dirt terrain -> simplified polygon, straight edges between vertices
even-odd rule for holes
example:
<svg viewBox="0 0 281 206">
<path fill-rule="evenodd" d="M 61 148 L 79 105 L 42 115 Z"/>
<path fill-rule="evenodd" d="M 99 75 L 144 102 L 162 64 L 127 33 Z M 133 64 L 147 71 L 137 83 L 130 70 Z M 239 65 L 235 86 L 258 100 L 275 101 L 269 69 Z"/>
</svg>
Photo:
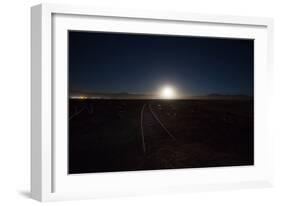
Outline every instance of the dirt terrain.
<svg viewBox="0 0 281 206">
<path fill-rule="evenodd" d="M 107 172 L 122 171 L 191 168 L 204 167 L 254 165 L 254 143 L 253 100 L 112 100 L 70 99 L 69 104 L 69 170 L 69 174 L 80 173 Z"/>
</svg>

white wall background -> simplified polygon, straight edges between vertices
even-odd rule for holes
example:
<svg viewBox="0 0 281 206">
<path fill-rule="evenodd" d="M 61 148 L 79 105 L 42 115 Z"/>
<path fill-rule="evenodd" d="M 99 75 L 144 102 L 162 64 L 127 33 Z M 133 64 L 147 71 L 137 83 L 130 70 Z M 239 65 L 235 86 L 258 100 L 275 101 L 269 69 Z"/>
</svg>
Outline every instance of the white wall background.
<svg viewBox="0 0 281 206">
<path fill-rule="evenodd" d="M 43 1 L 29 0 L 7 0 L 1 2 L 0 23 L 1 27 L 0 38 L 0 114 L 0 187 L 0 205 L 36 205 L 39 203 L 28 198 L 30 175 L 30 75 L 30 6 L 40 3 Z M 273 17 L 275 21 L 275 48 L 274 89 L 273 93 L 274 97 L 270 113 L 271 120 L 270 125 L 271 130 L 275 135 L 275 167 L 276 187 L 269 189 L 249 189 L 234 191 L 224 191 L 195 193 L 172 195 L 163 195 L 136 197 L 128 197 L 68 202 L 48 203 L 46 204 L 75 205 L 79 204 L 86 205 L 205 205 L 281 205 L 281 186 L 280 182 L 281 166 L 281 140 L 281 123 L 280 119 L 281 115 L 281 65 L 279 60 L 281 53 L 281 15 L 279 1 L 269 0 L 205 0 L 181 0 L 88 0 L 55 0 L 47 2 L 60 3 L 66 3 L 99 6 L 119 7 L 157 10 L 164 11 L 176 11 L 198 13 L 239 15 L 248 16 L 258 16 Z"/>
</svg>

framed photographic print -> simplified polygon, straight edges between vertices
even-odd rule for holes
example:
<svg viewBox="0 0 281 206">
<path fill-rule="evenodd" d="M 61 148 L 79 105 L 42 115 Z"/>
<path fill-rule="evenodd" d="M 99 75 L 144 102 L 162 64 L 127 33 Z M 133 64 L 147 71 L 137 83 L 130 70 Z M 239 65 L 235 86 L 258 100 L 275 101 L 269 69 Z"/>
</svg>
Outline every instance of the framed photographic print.
<svg viewBox="0 0 281 206">
<path fill-rule="evenodd" d="M 268 106 L 272 63 L 272 20 L 267 18 L 222 16 L 163 12 L 132 11 L 46 4 L 36 6 L 31 8 L 32 20 L 32 149 L 31 154 L 32 170 L 31 193 L 33 198 L 41 201 L 155 193 L 170 193 L 180 191 L 194 191 L 272 186 L 272 138 L 267 128 L 267 110 Z"/>
</svg>

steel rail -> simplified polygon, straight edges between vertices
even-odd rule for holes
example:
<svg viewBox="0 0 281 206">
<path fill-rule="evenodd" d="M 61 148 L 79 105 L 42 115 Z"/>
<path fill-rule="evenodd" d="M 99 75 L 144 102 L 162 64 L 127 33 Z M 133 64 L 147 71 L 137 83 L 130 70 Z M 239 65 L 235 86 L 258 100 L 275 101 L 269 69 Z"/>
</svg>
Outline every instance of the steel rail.
<svg viewBox="0 0 281 206">
<path fill-rule="evenodd" d="M 171 133 L 165 126 L 157 116 L 153 110 L 151 106 L 151 104 L 149 104 L 149 109 L 153 116 L 157 121 L 159 124 L 165 131 L 173 140 L 176 140 L 175 136 L 171 134 Z"/>
<path fill-rule="evenodd" d="M 146 154 L 146 147 L 144 133 L 143 120 L 143 116 L 144 110 L 146 106 L 146 104 L 143 104 L 141 111 L 141 132 L 142 142 L 142 146 L 144 154 Z"/>
</svg>

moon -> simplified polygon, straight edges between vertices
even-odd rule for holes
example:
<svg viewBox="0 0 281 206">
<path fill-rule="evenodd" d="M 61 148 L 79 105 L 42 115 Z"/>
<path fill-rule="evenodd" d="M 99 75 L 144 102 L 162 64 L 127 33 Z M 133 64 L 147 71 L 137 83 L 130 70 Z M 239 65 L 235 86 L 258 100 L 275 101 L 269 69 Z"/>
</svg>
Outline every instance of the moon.
<svg viewBox="0 0 281 206">
<path fill-rule="evenodd" d="M 176 93 L 173 87 L 168 85 L 166 86 L 165 86 L 161 89 L 160 94 L 161 98 L 166 99 L 174 99 L 176 95 Z"/>
</svg>

